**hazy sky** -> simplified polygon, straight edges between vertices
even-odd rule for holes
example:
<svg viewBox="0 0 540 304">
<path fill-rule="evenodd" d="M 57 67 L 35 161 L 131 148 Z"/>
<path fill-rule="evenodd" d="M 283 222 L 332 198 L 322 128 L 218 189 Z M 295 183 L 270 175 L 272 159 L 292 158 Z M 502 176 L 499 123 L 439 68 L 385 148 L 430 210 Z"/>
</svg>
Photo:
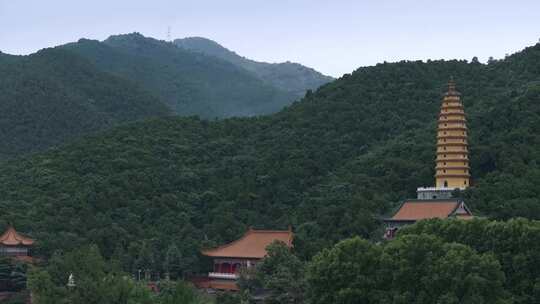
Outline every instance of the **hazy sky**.
<svg viewBox="0 0 540 304">
<path fill-rule="evenodd" d="M 384 61 L 396 61 L 404 59 L 470 59 L 477 55 L 484 62 L 490 55 L 498 59 L 536 43 L 540 37 L 540 0 L 493 0 L 417 1 L 305 0 L 154 0 L 148 1 L 124 0 L 0 0 L 0 51 L 12 54 L 28 54 L 43 48 L 77 40 L 82 37 L 102 40 L 112 34 L 136 32 L 160 39 L 166 39 L 169 25 L 172 38 L 199 36 L 210 38 L 246 57 L 269 62 L 294 61 L 313 67 L 326 74 L 340 76 L 361 66 L 372 65 Z"/>
</svg>

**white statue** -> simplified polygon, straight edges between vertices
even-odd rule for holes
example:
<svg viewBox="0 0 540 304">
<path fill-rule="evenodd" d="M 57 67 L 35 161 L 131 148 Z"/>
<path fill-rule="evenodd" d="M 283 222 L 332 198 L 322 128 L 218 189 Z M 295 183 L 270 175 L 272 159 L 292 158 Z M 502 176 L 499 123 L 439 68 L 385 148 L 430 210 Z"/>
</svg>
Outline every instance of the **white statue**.
<svg viewBox="0 0 540 304">
<path fill-rule="evenodd" d="M 74 276 L 71 272 L 68 278 L 68 281 L 67 286 L 71 288 L 76 286 Z"/>
</svg>

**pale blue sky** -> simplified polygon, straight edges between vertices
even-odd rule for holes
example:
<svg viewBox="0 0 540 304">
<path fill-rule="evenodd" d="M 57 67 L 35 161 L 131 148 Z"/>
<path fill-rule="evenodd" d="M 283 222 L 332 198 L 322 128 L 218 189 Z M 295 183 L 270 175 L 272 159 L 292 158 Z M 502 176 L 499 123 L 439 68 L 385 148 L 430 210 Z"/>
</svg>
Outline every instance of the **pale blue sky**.
<svg viewBox="0 0 540 304">
<path fill-rule="evenodd" d="M 500 58 L 536 43 L 540 37 L 540 0 L 514 0 L 510 1 L 458 0 L 453 1 L 421 0 L 414 1 L 308 0 L 155 0 L 149 1 L 127 0 L 0 0 L 0 51 L 12 54 L 28 54 L 43 48 L 78 40 L 82 37 L 102 40 L 113 34 L 136 32 L 160 39 L 166 39 L 167 27 L 171 26 L 171 37 L 202 36 L 212 39 L 246 57 L 269 62 L 294 61 L 313 67 L 326 74 L 340 76 L 361 66 L 372 65 L 384 61 L 396 61 L 406 59 L 470 59 L 477 55 L 483 62 L 490 56 Z"/>
</svg>

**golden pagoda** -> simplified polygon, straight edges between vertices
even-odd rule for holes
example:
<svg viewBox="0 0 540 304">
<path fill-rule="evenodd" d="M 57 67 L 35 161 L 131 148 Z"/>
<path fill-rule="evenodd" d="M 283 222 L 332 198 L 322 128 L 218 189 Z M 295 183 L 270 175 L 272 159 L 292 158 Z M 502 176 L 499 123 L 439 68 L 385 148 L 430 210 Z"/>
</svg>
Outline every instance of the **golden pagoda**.
<svg viewBox="0 0 540 304">
<path fill-rule="evenodd" d="M 456 85 L 453 79 L 449 79 L 448 90 L 444 95 L 439 114 L 437 132 L 437 145 L 435 167 L 435 187 L 421 187 L 417 189 L 417 199 L 447 199 L 452 197 L 452 191 L 456 189 L 462 190 L 470 186 L 470 180 L 467 133 L 466 119 L 463 105 L 461 101 L 461 95 L 456 89 Z"/>
<path fill-rule="evenodd" d="M 420 220 L 436 218 L 443 219 L 449 218 L 466 219 L 472 219 L 473 215 L 462 199 L 453 197 L 452 192 L 456 189 L 462 190 L 470 186 L 470 179 L 466 119 L 460 93 L 456 89 L 455 83 L 452 78 L 448 84 L 448 90 L 444 95 L 438 119 L 436 160 L 435 187 L 421 187 L 417 189 L 417 199 L 410 199 L 403 201 L 393 216 L 384 219 L 386 231 L 383 237 L 387 239 L 392 239 L 401 227 L 414 223 Z"/>
<path fill-rule="evenodd" d="M 436 169 L 435 179 L 437 188 L 464 189 L 470 185 L 469 162 L 468 154 L 467 131 L 466 120 L 463 105 L 461 101 L 461 95 L 456 89 L 455 83 L 452 78 L 448 84 L 448 90 L 444 96 L 438 121 L 437 138 L 437 146 Z"/>
</svg>

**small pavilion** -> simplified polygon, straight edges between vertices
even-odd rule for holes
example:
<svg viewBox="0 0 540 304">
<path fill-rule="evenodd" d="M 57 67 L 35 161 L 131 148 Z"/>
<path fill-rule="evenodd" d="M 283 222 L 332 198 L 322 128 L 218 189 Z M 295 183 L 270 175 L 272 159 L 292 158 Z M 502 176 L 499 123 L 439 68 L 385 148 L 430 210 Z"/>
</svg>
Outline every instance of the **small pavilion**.
<svg viewBox="0 0 540 304">
<path fill-rule="evenodd" d="M 13 226 L 9 226 L 7 230 L 0 236 L 0 256 L 5 256 L 19 260 L 24 261 L 32 261 L 31 250 L 34 243 L 34 240 L 28 237 L 22 235 L 17 232 Z"/>
<path fill-rule="evenodd" d="M 207 288 L 221 290 L 239 290 L 236 281 L 239 276 L 240 269 L 253 267 L 262 259 L 267 255 L 266 247 L 275 241 L 281 241 L 291 248 L 292 247 L 293 235 L 292 229 L 282 231 L 278 230 L 255 230 L 250 228 L 241 238 L 232 242 L 213 249 L 203 250 L 202 254 L 213 259 L 213 271 L 208 274 L 208 280 L 204 285 L 198 284 L 200 288 Z"/>
</svg>

